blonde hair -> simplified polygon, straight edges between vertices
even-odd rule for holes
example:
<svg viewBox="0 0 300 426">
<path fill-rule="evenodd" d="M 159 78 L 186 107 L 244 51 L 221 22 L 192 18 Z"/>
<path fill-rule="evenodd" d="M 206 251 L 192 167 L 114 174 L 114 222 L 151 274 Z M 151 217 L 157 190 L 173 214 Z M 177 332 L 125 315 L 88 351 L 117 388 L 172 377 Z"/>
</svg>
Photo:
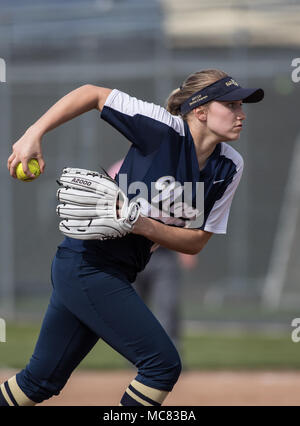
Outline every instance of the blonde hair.
<svg viewBox="0 0 300 426">
<path fill-rule="evenodd" d="M 182 84 L 180 88 L 178 88 L 171 92 L 166 102 L 166 109 L 173 115 L 181 115 L 183 119 L 186 119 L 187 114 L 181 114 L 180 108 L 183 103 L 191 96 L 195 93 L 210 85 L 223 78 L 228 76 L 225 72 L 215 69 L 210 69 L 194 73 L 188 76 Z"/>
</svg>

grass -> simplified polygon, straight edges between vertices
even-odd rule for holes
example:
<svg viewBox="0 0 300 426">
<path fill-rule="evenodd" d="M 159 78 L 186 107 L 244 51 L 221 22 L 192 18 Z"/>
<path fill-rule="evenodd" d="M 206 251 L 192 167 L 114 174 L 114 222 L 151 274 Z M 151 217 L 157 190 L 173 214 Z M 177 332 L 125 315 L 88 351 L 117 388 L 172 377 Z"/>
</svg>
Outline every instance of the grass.
<svg viewBox="0 0 300 426">
<path fill-rule="evenodd" d="M 288 369 L 300 369 L 300 345 L 293 343 L 289 335 L 265 335 L 252 333 L 242 334 L 228 335 L 212 333 L 192 336 L 187 336 L 184 338 L 183 355 L 182 355 L 186 369 Z"/>
<path fill-rule="evenodd" d="M 196 334 L 187 334 L 182 338 L 180 350 L 181 356 L 185 370 L 198 369 L 202 370 L 208 369 L 300 369 L 300 344 L 293 343 L 289 333 L 278 335 L 262 335 L 261 333 L 231 334 L 209 332 Z M 23 368 L 32 354 L 39 331 L 39 324 L 7 324 L 6 335 L 6 343 L 0 343 L 0 368 Z M 110 348 L 107 344 L 100 340 L 80 365 L 79 368 L 92 369 L 119 369 L 130 368 L 131 364 L 120 355 Z"/>
</svg>

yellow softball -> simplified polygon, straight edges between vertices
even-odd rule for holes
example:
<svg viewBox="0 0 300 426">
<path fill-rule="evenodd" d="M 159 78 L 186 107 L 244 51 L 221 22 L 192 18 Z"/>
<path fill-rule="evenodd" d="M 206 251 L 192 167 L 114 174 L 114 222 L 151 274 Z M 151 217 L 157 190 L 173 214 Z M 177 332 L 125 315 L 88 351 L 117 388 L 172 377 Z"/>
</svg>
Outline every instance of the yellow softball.
<svg viewBox="0 0 300 426">
<path fill-rule="evenodd" d="M 16 175 L 18 179 L 27 182 L 29 182 L 33 180 L 39 176 L 41 172 L 40 173 L 40 169 L 38 161 L 35 159 L 31 159 L 28 163 L 29 171 L 35 175 L 35 178 L 29 177 L 25 174 L 23 170 L 22 163 L 20 162 L 17 166 L 16 171 Z"/>
</svg>

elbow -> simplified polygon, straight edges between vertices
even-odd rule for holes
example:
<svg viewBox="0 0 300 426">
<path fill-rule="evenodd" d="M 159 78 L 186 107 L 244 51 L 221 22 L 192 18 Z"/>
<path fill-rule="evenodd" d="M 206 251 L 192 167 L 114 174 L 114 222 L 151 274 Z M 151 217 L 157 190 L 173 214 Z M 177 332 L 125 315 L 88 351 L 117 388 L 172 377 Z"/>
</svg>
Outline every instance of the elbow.
<svg viewBox="0 0 300 426">
<path fill-rule="evenodd" d="M 84 89 L 90 90 L 94 87 L 97 87 L 92 84 L 88 83 L 83 85 L 80 87 L 86 88 Z"/>
<path fill-rule="evenodd" d="M 186 254 L 189 254 L 194 255 L 198 254 L 202 251 L 206 244 L 206 241 L 201 241 L 199 242 L 197 243 L 199 244 L 195 244 L 189 249 L 189 253 Z"/>
<path fill-rule="evenodd" d="M 190 247 L 188 255 L 189 254 L 195 255 L 201 252 L 206 245 L 209 240 L 213 234 L 213 233 L 200 230 L 199 229 L 197 237 L 193 242 L 191 245 L 191 249 Z"/>
<path fill-rule="evenodd" d="M 193 251 L 193 253 L 190 253 L 194 255 L 201 253 L 200 252 L 202 251 L 203 247 L 199 248 Z"/>
<path fill-rule="evenodd" d="M 194 255 L 198 254 L 199 253 L 200 253 L 203 248 L 202 246 L 200 247 L 195 247 L 197 246 L 190 248 L 189 250 L 185 251 L 185 254 Z"/>
<path fill-rule="evenodd" d="M 96 95 L 97 91 L 97 87 L 92 84 L 85 84 L 81 86 L 81 89 L 85 91 L 86 92 L 94 92 Z"/>
<path fill-rule="evenodd" d="M 99 109 L 97 110 L 102 111 L 102 109 L 108 96 L 112 90 L 107 88 L 102 87 L 91 84 L 86 84 L 82 86 L 81 85 L 81 89 L 89 96 L 92 101 L 92 105 L 94 109 Z"/>
<path fill-rule="evenodd" d="M 85 84 L 81 86 L 80 86 L 79 90 L 80 90 L 83 97 L 87 99 L 89 104 L 92 109 L 96 109 L 98 108 L 99 96 L 99 92 L 98 87 L 92 84 Z"/>
</svg>

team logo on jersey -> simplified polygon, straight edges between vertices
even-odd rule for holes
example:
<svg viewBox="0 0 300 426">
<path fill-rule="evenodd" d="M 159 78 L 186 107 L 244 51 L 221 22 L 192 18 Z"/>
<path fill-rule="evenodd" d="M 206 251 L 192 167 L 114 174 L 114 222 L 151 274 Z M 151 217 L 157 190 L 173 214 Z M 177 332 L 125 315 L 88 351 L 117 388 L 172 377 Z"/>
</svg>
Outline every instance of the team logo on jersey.
<svg viewBox="0 0 300 426">
<path fill-rule="evenodd" d="M 125 192 L 126 196 L 136 195 L 129 200 L 139 203 L 142 214 L 162 221 L 167 224 L 192 228 L 198 228 L 202 226 L 204 219 L 204 182 L 198 182 L 194 183 L 185 181 L 183 185 L 175 180 L 174 176 L 163 176 L 156 181 L 151 183 L 151 191 L 150 195 L 147 185 L 143 182 L 139 181 L 132 182 L 128 187 L 127 182 L 127 174 L 119 174 L 119 186 Z"/>
</svg>

